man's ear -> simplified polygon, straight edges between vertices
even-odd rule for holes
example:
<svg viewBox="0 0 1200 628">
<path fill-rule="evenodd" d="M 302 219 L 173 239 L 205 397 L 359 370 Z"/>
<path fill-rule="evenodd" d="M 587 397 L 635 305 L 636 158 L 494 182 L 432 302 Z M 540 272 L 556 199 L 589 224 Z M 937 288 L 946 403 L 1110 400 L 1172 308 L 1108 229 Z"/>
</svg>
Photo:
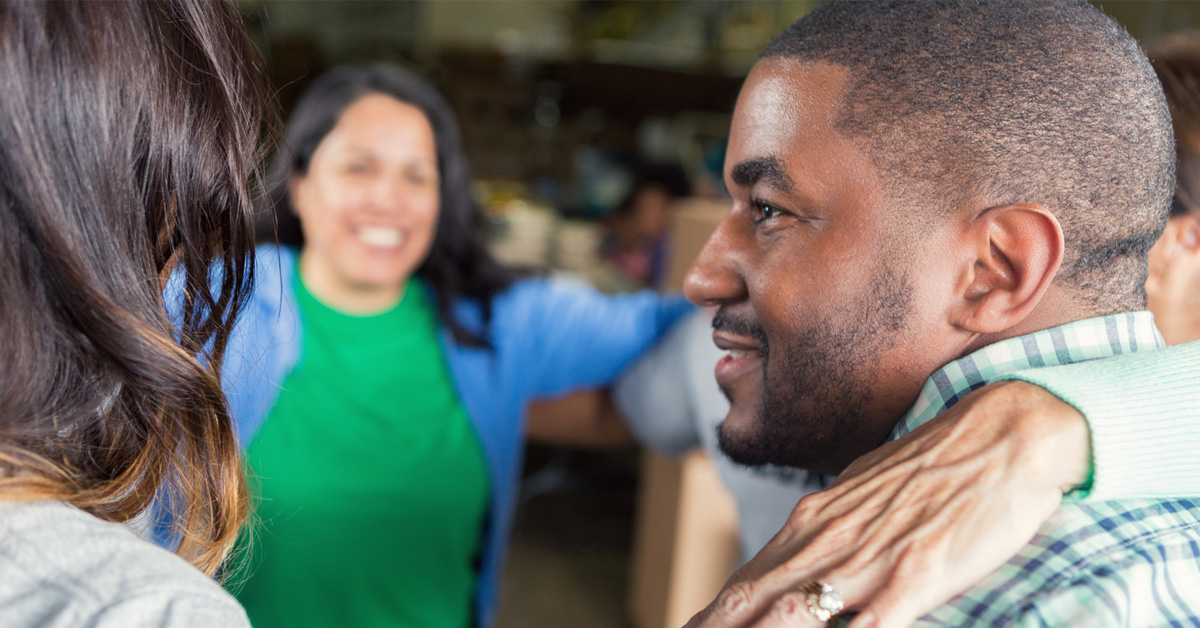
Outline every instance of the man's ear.
<svg viewBox="0 0 1200 628">
<path fill-rule="evenodd" d="M 1016 204 L 990 208 L 973 219 L 965 231 L 966 249 L 970 254 L 957 286 L 957 304 L 952 313 L 952 324 L 971 332 L 982 334 L 997 333 L 1016 325 L 1032 312 L 1048 289 L 1061 264 L 1064 253 L 1064 238 L 1060 224 L 1050 212 L 1038 205 Z"/>
</svg>

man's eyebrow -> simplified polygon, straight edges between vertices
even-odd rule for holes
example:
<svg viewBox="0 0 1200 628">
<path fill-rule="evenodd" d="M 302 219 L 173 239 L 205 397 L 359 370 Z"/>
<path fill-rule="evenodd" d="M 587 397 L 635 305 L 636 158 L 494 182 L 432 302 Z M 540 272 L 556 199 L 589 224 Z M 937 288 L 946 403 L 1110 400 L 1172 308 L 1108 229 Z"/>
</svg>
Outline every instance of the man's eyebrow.
<svg viewBox="0 0 1200 628">
<path fill-rule="evenodd" d="M 773 187 L 784 189 L 790 189 L 793 184 L 792 180 L 785 170 L 782 163 L 778 158 L 771 156 L 749 159 L 738 163 L 731 169 L 730 176 L 733 182 L 740 187 L 748 187 L 761 180 Z"/>
</svg>

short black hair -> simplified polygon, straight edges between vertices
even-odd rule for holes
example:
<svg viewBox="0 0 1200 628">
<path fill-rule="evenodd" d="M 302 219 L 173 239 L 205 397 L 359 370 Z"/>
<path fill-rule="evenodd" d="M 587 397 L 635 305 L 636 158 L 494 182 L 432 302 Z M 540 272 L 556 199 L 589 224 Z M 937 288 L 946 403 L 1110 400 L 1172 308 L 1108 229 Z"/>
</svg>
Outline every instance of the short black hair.
<svg viewBox="0 0 1200 628">
<path fill-rule="evenodd" d="M 1095 315 L 1145 308 L 1146 255 L 1166 223 L 1173 188 L 1174 158 L 1171 122 L 1158 80 L 1135 40 L 1124 29 L 1083 0 L 894 0 L 858 2 L 836 0 L 822 5 L 788 28 L 763 51 L 761 58 L 789 57 L 805 62 L 827 62 L 851 70 L 838 121 L 839 131 L 863 142 L 886 177 L 936 193 L 922 204 L 942 199 L 957 206 L 968 197 L 984 198 L 993 205 L 1022 202 L 1043 205 L 1057 217 L 1063 227 L 1067 248 L 1061 280 L 1092 307 Z"/>
</svg>

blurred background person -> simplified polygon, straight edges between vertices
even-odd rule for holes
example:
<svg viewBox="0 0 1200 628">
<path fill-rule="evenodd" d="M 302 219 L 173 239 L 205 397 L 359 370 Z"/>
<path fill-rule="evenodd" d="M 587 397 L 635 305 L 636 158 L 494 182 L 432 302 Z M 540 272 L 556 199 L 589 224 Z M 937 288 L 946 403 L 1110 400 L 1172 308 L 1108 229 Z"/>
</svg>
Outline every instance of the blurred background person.
<svg viewBox="0 0 1200 628">
<path fill-rule="evenodd" d="M 226 379 L 240 438 L 259 486 L 261 531 L 248 546 L 251 558 L 244 584 L 235 590 L 255 626 L 490 626 L 520 475 L 526 406 L 533 399 L 606 384 L 692 307 L 678 297 L 663 299 L 652 293 L 610 297 L 591 290 L 537 278 L 523 279 L 495 262 L 485 247 L 481 213 L 471 195 L 470 176 L 452 111 L 431 85 L 395 65 L 337 67 L 313 82 L 290 117 L 278 163 L 273 216 L 282 246 L 259 248 L 253 296 L 226 357 Z M 268 218 L 267 241 L 275 233 Z"/>
<path fill-rule="evenodd" d="M 248 626 L 243 610 L 210 578 L 222 564 L 249 511 L 244 475 L 217 368 L 248 287 L 247 263 L 253 259 L 252 193 L 265 91 L 255 52 L 232 2 L 164 0 L 151 2 L 0 2 L 0 337 L 0 554 L 0 602 L 4 626 Z M 177 557 L 141 538 L 125 525 L 146 511 L 156 497 L 174 513 Z M 163 306 L 162 284 L 173 265 L 187 298 L 170 305 L 182 323 L 174 324 Z M 210 286 L 210 270 L 225 271 Z"/>
<path fill-rule="evenodd" d="M 626 196 L 607 219 L 607 234 L 605 244 L 605 258 L 619 270 L 627 280 L 644 287 L 657 287 L 660 283 L 665 269 L 672 208 L 677 200 L 689 196 L 691 192 L 686 173 L 680 166 L 673 164 L 659 164 L 642 167 L 638 172 Z"/>
<path fill-rule="evenodd" d="M 1149 309 L 1154 312 L 1157 325 L 1169 345 L 1200 339 L 1200 31 L 1184 31 L 1156 40 L 1146 46 L 1146 52 L 1163 85 L 1175 132 L 1177 161 L 1176 188 L 1169 221 L 1162 235 L 1150 252 L 1146 289 Z"/>
</svg>

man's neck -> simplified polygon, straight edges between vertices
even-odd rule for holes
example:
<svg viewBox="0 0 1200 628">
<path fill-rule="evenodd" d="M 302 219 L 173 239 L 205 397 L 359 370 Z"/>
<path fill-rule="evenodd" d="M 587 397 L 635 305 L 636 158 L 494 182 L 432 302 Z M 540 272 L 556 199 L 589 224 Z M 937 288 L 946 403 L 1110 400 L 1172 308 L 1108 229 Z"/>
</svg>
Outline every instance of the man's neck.
<svg viewBox="0 0 1200 628">
<path fill-rule="evenodd" d="M 892 431 L 889 441 L 901 437 L 944 411 L 973 390 L 1022 370 L 1062 365 L 1163 347 L 1163 343 L 1150 313 L 1143 311 L 1117 314 L 1077 321 L 1006 339 L 990 344 L 944 366 L 927 379 L 914 404 Z"/>
<path fill-rule="evenodd" d="M 1022 319 L 1017 325 L 992 334 L 982 334 L 972 340 L 963 352 L 962 357 L 986 347 L 999 343 L 1009 339 L 1032 334 L 1039 331 L 1067 325 L 1071 323 L 1101 316 L 1106 313 L 1096 311 L 1092 305 L 1075 300 L 1062 288 L 1052 287 L 1039 301 L 1035 309 Z"/>
</svg>

